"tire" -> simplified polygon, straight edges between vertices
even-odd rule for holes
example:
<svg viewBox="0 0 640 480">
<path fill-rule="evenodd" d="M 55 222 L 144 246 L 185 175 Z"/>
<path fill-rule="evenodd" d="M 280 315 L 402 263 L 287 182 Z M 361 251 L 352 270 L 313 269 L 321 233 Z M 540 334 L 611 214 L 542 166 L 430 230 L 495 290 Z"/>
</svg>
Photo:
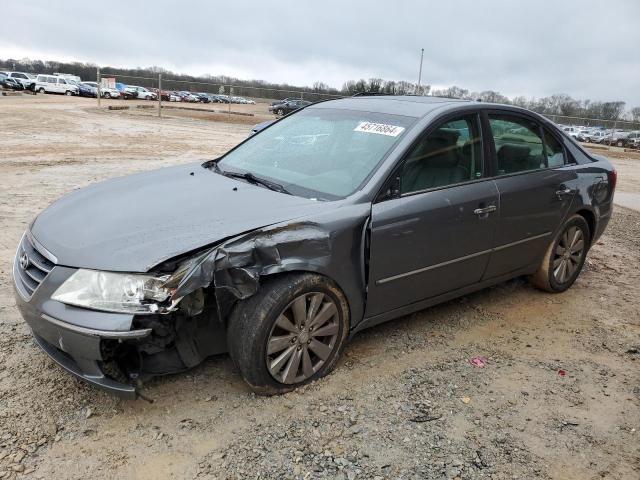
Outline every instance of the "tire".
<svg viewBox="0 0 640 480">
<path fill-rule="evenodd" d="M 104 98 L 106 99 L 110 99 L 111 98 L 111 94 L 109 92 L 105 92 L 104 94 Z"/>
<path fill-rule="evenodd" d="M 69 90 L 67 90 L 66 92 L 65 90 L 65 95 L 68 96 L 72 96 L 73 94 L 73 92 Z"/>
<path fill-rule="evenodd" d="M 618 147 L 624 147 L 624 143 L 622 141 L 618 141 L 617 144 Z"/>
<path fill-rule="evenodd" d="M 276 112 L 277 115 L 279 116 L 283 116 L 284 114 L 284 113 L 283 109 L 278 109 Z"/>
<path fill-rule="evenodd" d="M 46 93 L 45 92 L 45 89 L 42 87 L 38 89 L 38 92 L 42 94 Z"/>
<path fill-rule="evenodd" d="M 576 214 L 569 218 L 549 246 L 537 272 L 529 279 L 532 284 L 542 290 L 553 293 L 563 292 L 572 286 L 582 270 L 591 241 L 591 234 L 589 226 L 584 217 Z M 563 255 L 562 251 L 568 244 L 570 248 L 570 252 Z M 573 254 L 569 253 L 581 245 L 579 253 Z M 564 263 L 567 267 L 561 267 Z"/>
<path fill-rule="evenodd" d="M 586 143 L 591 143 L 590 137 L 589 139 L 588 137 L 585 139 Z"/>
<path fill-rule="evenodd" d="M 346 299 L 340 289 L 329 278 L 309 273 L 279 275 L 265 281 L 255 295 L 237 304 L 228 321 L 227 340 L 230 356 L 244 379 L 257 394 L 271 395 L 284 393 L 322 377 L 333 369 L 347 341 L 349 330 L 349 311 Z M 310 321 L 307 315 L 314 310 L 316 314 Z M 316 335 L 321 331 L 328 335 Z M 303 319 L 299 323 L 296 318 Z"/>
</svg>

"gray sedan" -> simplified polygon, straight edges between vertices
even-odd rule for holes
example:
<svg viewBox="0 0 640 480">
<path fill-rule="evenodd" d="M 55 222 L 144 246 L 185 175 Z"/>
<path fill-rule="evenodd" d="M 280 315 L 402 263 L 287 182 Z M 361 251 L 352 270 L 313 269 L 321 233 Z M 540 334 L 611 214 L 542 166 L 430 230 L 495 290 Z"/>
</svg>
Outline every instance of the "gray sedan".
<svg viewBox="0 0 640 480">
<path fill-rule="evenodd" d="M 257 393 L 282 393 L 326 375 L 334 366 L 349 337 L 364 329 L 518 276 L 528 276 L 535 286 L 552 293 L 568 289 L 579 275 L 589 248 L 605 229 L 611 215 L 616 172 L 605 158 L 590 154 L 545 119 L 529 111 L 513 107 L 430 97 L 362 97 L 316 103 L 267 126 L 220 158 L 114 179 L 76 191 L 55 202 L 34 220 L 20 242 L 13 269 L 17 305 L 41 348 L 70 373 L 91 384 L 134 399 L 146 378 L 190 369 L 211 355 L 229 352 L 241 375 Z"/>
</svg>

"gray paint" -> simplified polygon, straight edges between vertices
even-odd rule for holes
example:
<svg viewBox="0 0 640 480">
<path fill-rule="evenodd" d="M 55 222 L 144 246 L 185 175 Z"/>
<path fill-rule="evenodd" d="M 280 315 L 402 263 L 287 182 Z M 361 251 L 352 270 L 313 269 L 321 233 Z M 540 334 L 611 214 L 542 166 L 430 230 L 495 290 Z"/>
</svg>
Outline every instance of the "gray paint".
<svg viewBox="0 0 640 480">
<path fill-rule="evenodd" d="M 285 195 L 222 176 L 197 164 L 169 168 L 104 182 L 70 194 L 56 202 L 33 221 L 32 234 L 59 262 L 29 301 L 16 294 L 16 305 L 39 338 L 69 353 L 82 377 L 83 368 L 93 371 L 101 355 L 97 340 L 43 319 L 42 314 L 87 329 L 124 331 L 145 326 L 139 323 L 174 328 L 179 351 L 169 359 L 173 370 L 197 364 L 207 355 L 223 351 L 219 341 L 231 305 L 258 292 L 263 277 L 293 271 L 312 271 L 333 279 L 348 299 L 352 332 L 516 276 L 534 272 L 550 239 L 567 215 L 583 211 L 594 218 L 595 239 L 602 233 L 611 214 L 612 192 L 607 180 L 612 167 L 605 159 L 592 157 L 539 116 L 511 107 L 419 97 L 363 97 L 316 104 L 312 108 L 342 108 L 410 115 L 418 119 L 361 190 L 341 201 L 321 202 Z M 553 129 L 577 161 L 577 165 L 482 180 L 378 201 L 378 196 L 408 148 L 423 134 L 447 116 L 489 109 L 524 113 Z M 77 267 L 136 272 L 169 268 L 176 259 L 197 251 L 203 258 L 179 286 L 176 297 L 196 295 L 201 288 L 210 291 L 217 307 L 194 315 L 207 331 L 198 330 L 183 311 L 141 318 L 128 315 L 109 314 L 70 307 L 49 299 L 52 293 Z M 554 192 L 568 188 L 575 193 L 559 199 Z M 474 210 L 495 205 L 495 211 L 479 215 Z M 210 338 L 215 345 L 198 344 L 196 338 Z M 493 162 L 494 151 L 485 147 L 485 158 Z"/>
</svg>

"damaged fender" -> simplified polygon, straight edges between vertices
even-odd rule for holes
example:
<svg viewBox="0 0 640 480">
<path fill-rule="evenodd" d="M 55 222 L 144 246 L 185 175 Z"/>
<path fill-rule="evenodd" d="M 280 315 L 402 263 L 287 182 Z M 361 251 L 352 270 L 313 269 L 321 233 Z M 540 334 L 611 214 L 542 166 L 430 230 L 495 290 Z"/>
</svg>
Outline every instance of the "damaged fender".
<svg viewBox="0 0 640 480">
<path fill-rule="evenodd" d="M 233 302 L 251 297 L 259 290 L 261 276 L 291 271 L 311 271 L 323 274 L 336 281 L 350 301 L 353 319 L 360 319 L 363 311 L 363 294 L 366 289 L 366 281 L 361 273 L 366 254 L 363 231 L 367 226 L 369 210 L 345 208 L 355 210 L 355 219 L 336 216 L 338 222 L 350 222 L 354 227 L 348 230 L 331 228 L 331 223 L 304 221 L 273 225 L 259 229 L 224 242 L 183 263 L 165 286 L 173 290 L 172 301 L 175 305 L 184 297 L 201 288 L 215 287 L 219 317 L 224 320 Z M 340 236 L 332 235 L 332 232 L 341 232 Z"/>
</svg>

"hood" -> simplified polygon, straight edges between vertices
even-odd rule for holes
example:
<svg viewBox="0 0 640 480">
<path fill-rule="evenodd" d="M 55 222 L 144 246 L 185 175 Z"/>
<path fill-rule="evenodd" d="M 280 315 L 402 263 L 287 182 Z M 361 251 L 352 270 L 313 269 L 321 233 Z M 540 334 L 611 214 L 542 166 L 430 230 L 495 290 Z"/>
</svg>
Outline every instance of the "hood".
<svg viewBox="0 0 640 480">
<path fill-rule="evenodd" d="M 198 163 L 166 168 L 105 181 L 73 192 L 56 201 L 39 215 L 31 226 L 31 234 L 58 259 L 58 265 L 114 271 L 145 272 L 154 266 L 173 257 L 258 228 L 304 216 L 319 211 L 323 206 L 322 202 L 280 193 L 223 176 L 203 167 Z"/>
</svg>

